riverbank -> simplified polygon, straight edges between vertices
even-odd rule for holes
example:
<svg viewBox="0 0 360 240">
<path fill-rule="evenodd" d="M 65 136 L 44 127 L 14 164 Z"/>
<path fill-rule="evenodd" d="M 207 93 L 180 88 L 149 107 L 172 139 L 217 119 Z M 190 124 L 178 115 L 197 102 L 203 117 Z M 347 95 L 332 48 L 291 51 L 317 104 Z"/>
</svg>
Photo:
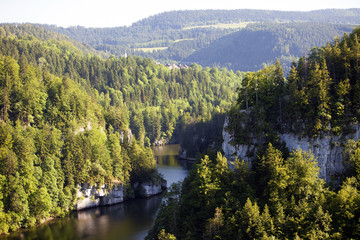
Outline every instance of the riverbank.
<svg viewBox="0 0 360 240">
<path fill-rule="evenodd" d="M 94 207 L 77 211 L 72 211 L 66 216 L 62 218 L 56 218 L 30 229 L 24 229 L 14 232 L 7 236 L 0 236 L 0 240 L 16 240 L 20 239 L 24 240 L 55 239 L 79 239 L 77 240 L 100 239 L 115 240 L 124 239 L 143 240 L 154 223 L 155 216 L 162 202 L 162 193 L 148 197 L 139 197 L 128 199 L 125 197 L 122 203 L 104 206 Z M 190 165 L 185 161 L 178 160 L 179 145 L 166 145 L 159 147 L 154 147 L 154 155 L 157 160 L 157 170 L 167 181 L 167 187 L 176 182 L 181 181 L 187 176 Z"/>
<path fill-rule="evenodd" d="M 102 206 L 107 206 L 121 203 L 125 201 L 126 199 L 124 191 L 124 186 L 121 184 L 115 184 L 111 187 L 106 185 L 96 186 L 92 186 L 86 183 L 78 186 L 77 195 L 76 193 L 77 201 L 75 205 L 75 210 L 82 210 Z M 165 179 L 161 179 L 158 183 L 150 182 L 151 181 L 140 183 L 135 183 L 132 187 L 135 194 L 134 197 L 137 198 L 146 198 L 160 194 L 167 188 L 167 182 Z"/>
</svg>

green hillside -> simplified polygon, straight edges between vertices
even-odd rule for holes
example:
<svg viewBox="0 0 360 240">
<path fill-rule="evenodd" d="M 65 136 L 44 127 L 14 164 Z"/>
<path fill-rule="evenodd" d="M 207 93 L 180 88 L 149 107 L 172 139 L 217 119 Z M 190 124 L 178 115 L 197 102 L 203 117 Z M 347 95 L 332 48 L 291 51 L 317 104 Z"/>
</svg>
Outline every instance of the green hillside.
<svg viewBox="0 0 360 240">
<path fill-rule="evenodd" d="M 256 62 L 248 66 L 241 63 L 247 60 L 234 57 L 221 61 L 210 58 L 218 58 L 219 54 L 213 53 L 220 45 L 229 51 L 233 50 L 235 44 L 224 39 L 214 42 L 216 40 L 245 28 L 245 31 L 258 31 L 258 34 L 262 34 L 265 27 L 254 27 L 248 23 L 273 23 L 273 27 L 267 27 L 267 31 L 276 36 L 273 40 L 282 42 L 275 42 L 273 48 L 283 45 L 288 45 L 291 50 L 296 52 L 295 58 L 305 53 L 298 54 L 292 47 L 295 41 L 296 49 L 300 44 L 298 36 L 289 35 L 290 39 L 278 36 L 278 31 L 284 32 L 287 26 L 281 23 L 309 23 L 291 27 L 296 29 L 295 34 L 301 34 L 305 33 L 305 37 L 300 35 L 300 40 L 305 40 L 306 44 L 301 50 L 307 50 L 331 40 L 336 36 L 342 36 L 343 32 L 349 32 L 351 28 L 345 29 L 349 25 L 360 25 L 360 9 L 333 9 L 304 12 L 258 10 L 243 10 L 202 10 L 174 11 L 162 13 L 139 21 L 128 27 L 104 28 L 85 28 L 80 26 L 65 28 L 53 26 L 43 26 L 46 28 L 66 35 L 80 42 L 86 43 L 96 49 L 119 57 L 125 54 L 152 58 L 158 62 L 165 64 L 177 62 L 190 63 L 194 61 L 212 66 L 216 64 L 242 70 L 255 69 L 260 69 L 263 62 L 269 61 L 275 54 L 277 59 L 283 56 L 288 57 L 288 53 L 284 55 L 278 48 L 269 53 L 268 49 L 260 50 L 267 54 L 273 54 L 260 63 Z M 238 42 L 252 42 L 254 36 L 246 36 L 239 34 Z M 317 33 L 321 25 L 324 29 L 319 32 L 325 32 L 324 37 Z M 247 48 L 242 48 L 246 56 L 251 55 Z M 244 44 L 239 47 L 249 47 Z M 312 25 L 317 26 L 313 30 Z M 282 54 L 276 54 L 277 50 Z M 347 25 L 342 27 L 338 25 Z"/>
<path fill-rule="evenodd" d="M 248 144 L 250 140 L 256 142 L 259 151 L 250 153 L 252 161 L 235 160 L 232 165 L 220 152 L 199 157 L 191 172 L 181 185 L 173 185 L 169 192 L 168 198 L 159 211 L 155 224 L 146 239 L 360 239 L 360 140 L 350 139 L 344 143 L 343 152 L 345 171 L 335 176 L 338 180 L 329 184 L 319 177 L 319 166 L 311 151 L 305 152 L 299 148 L 290 152 L 279 138 L 279 133 L 294 133 L 299 136 L 312 137 L 345 136 L 359 126 L 360 114 L 360 66 L 360 28 L 356 28 L 352 33 L 330 43 L 295 61 L 286 80 L 280 62 L 276 61 L 275 65 L 267 66 L 256 72 L 247 72 L 238 91 L 238 98 L 229 115 L 229 132 L 233 134 L 233 144 Z"/>
<path fill-rule="evenodd" d="M 197 65 L 180 69 L 170 69 L 151 60 L 138 57 L 117 58 L 113 57 L 105 58 L 92 54 L 97 52 L 90 47 L 81 44 L 62 36 L 32 25 L 0 25 L 0 232 L 4 233 L 18 229 L 30 227 L 50 217 L 62 216 L 74 207 L 77 184 L 88 183 L 99 186 L 103 184 L 123 183 L 126 190 L 126 198 L 132 198 L 134 194 L 132 184 L 145 181 L 158 181 L 159 177 L 155 168 L 156 164 L 150 148 L 151 144 L 163 144 L 170 141 L 179 143 L 182 130 L 191 124 L 206 121 L 214 115 L 226 112 L 236 98 L 235 90 L 240 84 L 243 74 L 230 71 L 206 68 Z"/>
<path fill-rule="evenodd" d="M 245 71 L 252 71 L 260 69 L 266 64 L 274 63 L 274 59 L 278 59 L 282 62 L 283 66 L 287 72 L 290 68 L 291 62 L 295 60 L 313 47 L 319 47 L 334 39 L 337 36 L 342 36 L 345 32 L 350 33 L 354 27 L 343 25 L 334 25 L 318 23 L 262 23 L 260 24 L 250 24 L 245 28 L 236 32 L 223 37 L 215 41 L 207 47 L 199 50 L 182 61 L 187 62 L 195 62 L 204 66 L 210 66 L 227 67 L 231 69 Z"/>
</svg>

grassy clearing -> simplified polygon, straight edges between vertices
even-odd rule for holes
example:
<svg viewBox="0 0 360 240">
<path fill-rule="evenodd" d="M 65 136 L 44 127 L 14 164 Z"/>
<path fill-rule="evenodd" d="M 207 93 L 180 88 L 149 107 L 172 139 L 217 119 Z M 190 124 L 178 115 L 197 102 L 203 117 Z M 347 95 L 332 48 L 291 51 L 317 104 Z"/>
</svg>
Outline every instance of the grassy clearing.
<svg viewBox="0 0 360 240">
<path fill-rule="evenodd" d="M 245 28 L 249 23 L 253 23 L 251 22 L 242 22 L 238 23 L 231 23 L 227 24 L 221 23 L 217 24 L 207 25 L 191 26 L 183 28 L 183 30 L 186 30 L 198 28 L 213 28 L 230 29 L 236 29 Z"/>
<path fill-rule="evenodd" d="M 169 47 L 151 47 L 147 48 L 135 48 L 134 50 L 146 52 L 152 52 L 160 50 L 165 50 Z"/>
<path fill-rule="evenodd" d="M 183 41 L 191 40 L 195 40 L 195 38 L 185 38 L 183 39 L 178 39 L 171 42 L 175 43 Z"/>
<path fill-rule="evenodd" d="M 145 42 L 147 43 L 142 43 L 143 47 L 132 48 L 137 51 L 150 52 L 165 50 L 169 47 L 146 47 L 146 44 L 150 44 L 149 45 L 154 43 L 156 42 Z M 182 41 L 195 40 L 195 38 L 186 38 L 184 39 L 177 39 L 173 41 L 169 41 L 168 44 L 180 42 Z"/>
</svg>

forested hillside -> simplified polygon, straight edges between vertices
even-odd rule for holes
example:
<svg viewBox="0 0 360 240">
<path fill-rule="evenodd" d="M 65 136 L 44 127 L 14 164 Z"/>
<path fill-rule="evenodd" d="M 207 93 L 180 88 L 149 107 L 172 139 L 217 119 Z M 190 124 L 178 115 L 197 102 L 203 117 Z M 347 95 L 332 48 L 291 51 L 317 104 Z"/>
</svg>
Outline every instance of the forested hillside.
<svg viewBox="0 0 360 240">
<path fill-rule="evenodd" d="M 229 125 L 233 134 L 234 143 L 246 144 L 255 139 L 259 146 L 258 152 L 252 156 L 253 160 L 251 165 L 241 160 L 235 160 L 233 170 L 229 170 L 228 161 L 219 153 L 202 156 L 181 187 L 173 186 L 168 199 L 160 211 L 154 228 L 149 232 L 148 239 L 214 239 L 358 239 L 360 223 L 360 176 L 359 165 L 360 141 L 348 140 L 343 147 L 344 164 L 346 168 L 335 185 L 325 183 L 319 176 L 319 168 L 311 152 L 305 152 L 300 149 L 290 152 L 279 140 L 278 133 L 293 132 L 300 136 L 319 137 L 326 135 L 337 135 L 344 136 L 353 130 L 359 123 L 360 70 L 359 66 L 360 48 L 360 28 L 356 28 L 352 33 L 332 42 L 321 48 L 313 49 L 309 55 L 294 63 L 286 80 L 279 61 L 256 72 L 247 73 L 238 92 L 237 104 L 231 109 Z"/>
<path fill-rule="evenodd" d="M 350 35 L 345 34 L 343 38 L 327 44 L 324 48 L 313 48 L 308 57 L 301 57 L 298 62 L 294 62 L 286 80 L 283 76 L 283 71 L 278 60 L 274 66 L 266 67 L 256 73 L 247 73 L 239 90 L 238 104 L 232 111 L 234 123 L 228 126 L 234 130 L 234 141 L 247 141 L 241 131 L 251 131 L 261 136 L 265 131 L 269 137 L 276 131 L 285 132 L 293 132 L 300 135 L 314 137 L 323 134 L 345 134 L 351 130 L 351 126 L 360 120 L 359 109 L 360 105 L 360 86 L 359 75 L 360 45 L 359 40 L 360 28 L 356 28 Z M 243 115 L 245 125 L 237 124 Z"/>
<path fill-rule="evenodd" d="M 250 24 L 245 28 L 214 41 L 210 46 L 195 52 L 182 61 L 187 62 L 195 62 L 204 66 L 216 66 L 227 67 L 230 69 L 246 71 L 255 71 L 261 69 L 266 64 L 274 63 L 274 59 L 279 59 L 285 71 L 290 70 L 291 62 L 295 60 L 300 56 L 308 52 L 310 48 L 324 46 L 328 41 L 333 41 L 335 36 L 342 36 L 344 32 L 349 33 L 353 30 L 351 26 L 316 23 L 262 23 L 260 24 Z"/>
<path fill-rule="evenodd" d="M 176 62 L 189 63 L 197 62 L 211 66 L 227 67 L 236 70 L 259 70 L 264 62 L 269 62 L 273 57 L 278 58 L 298 58 L 314 46 L 320 46 L 328 41 L 332 41 L 334 37 L 341 36 L 345 32 L 350 32 L 353 25 L 360 24 L 360 9 L 333 9 L 304 12 L 295 12 L 260 10 L 243 10 L 208 10 L 174 11 L 162 13 L 139 21 L 128 27 L 104 28 L 85 28 L 80 26 L 65 28 L 53 26 L 43 26 L 46 28 L 66 35 L 78 41 L 86 43 L 96 49 L 119 57 L 125 54 L 150 57 L 163 64 Z M 264 30 L 271 36 L 272 46 L 268 42 L 264 47 L 261 43 L 262 39 L 257 36 L 264 34 Z M 259 44 L 254 54 L 247 49 L 248 45 L 242 43 L 254 42 Z M 251 64 L 244 64 L 250 54 L 254 57 L 259 57 L 258 61 Z M 234 48 L 239 54 L 230 54 L 230 59 L 223 56 L 229 52 L 233 53 Z M 251 23 L 263 23 L 256 27 L 249 25 Z M 296 25 L 287 25 L 282 23 L 303 23 Z M 224 37 L 232 32 L 236 34 L 228 37 Z M 211 45 L 216 39 L 224 38 Z M 263 55 L 271 54 L 264 60 Z M 223 50 L 214 51 L 219 48 L 219 44 Z M 264 27 L 264 23 L 273 23 Z M 319 30 L 325 33 L 324 35 L 319 34 Z M 236 40 L 229 42 L 229 38 L 234 40 L 236 35 Z M 243 34 L 247 33 L 256 32 L 253 34 Z M 302 46 L 303 40 L 306 46 Z M 242 29 L 239 33 L 235 33 Z"/>
<path fill-rule="evenodd" d="M 239 72 L 235 73 L 231 71 L 206 68 L 196 65 L 190 68 L 172 69 L 157 64 L 149 59 L 145 59 L 137 57 L 131 57 L 118 59 L 111 57 L 105 60 L 93 55 L 86 55 L 66 49 L 68 42 L 60 42 L 56 40 L 40 41 L 34 38 L 22 37 L 15 39 L 6 36 L 1 43 L 2 54 L 12 56 L 16 59 L 26 58 L 28 62 L 37 65 L 44 65 L 49 72 L 59 76 L 65 76 L 75 80 L 88 89 L 95 88 L 99 96 L 102 100 L 101 104 L 111 110 L 108 117 L 114 121 L 112 125 L 118 129 L 126 129 L 130 126 L 137 139 L 148 144 L 161 140 L 171 140 L 174 134 L 180 134 L 177 130 L 188 123 L 209 120 L 212 114 L 223 112 L 230 107 L 231 103 L 236 96 L 233 90 L 240 86 L 240 81 L 243 75 Z M 9 32 L 13 29 L 33 27 L 27 25 L 9 27 Z M 116 111 L 117 107 L 122 107 L 122 112 Z M 178 135 L 173 140 L 179 141 Z"/>
<path fill-rule="evenodd" d="M 105 59 L 93 54 L 94 50 L 61 36 L 30 25 L 1 25 L 0 30 L 0 207 L 0 231 L 5 233 L 21 227 L 29 227 L 51 216 L 61 216 L 74 206 L 77 185 L 85 182 L 95 185 L 121 183 L 125 186 L 127 199 L 133 197 L 132 183 L 146 181 L 158 181 L 159 177 L 155 169 L 156 165 L 150 148 L 146 147 L 154 143 L 165 143 L 169 141 L 179 141 L 181 131 L 191 124 L 208 120 L 214 115 L 227 111 L 236 97 L 235 89 L 239 87 L 243 75 L 239 72 L 206 68 L 196 65 L 186 68 L 172 70 L 151 60 L 138 57 L 130 57 L 118 59 L 113 56 Z"/>
<path fill-rule="evenodd" d="M 0 232 L 5 233 L 22 228 L 32 227 L 50 217 L 63 216 L 74 207 L 76 200 L 76 186 L 84 182 L 95 185 L 122 183 L 127 191 L 127 198 L 133 198 L 131 183 L 150 179 L 154 181 L 159 177 L 156 171 L 156 164 L 150 148 L 145 148 L 135 141 L 130 141 L 126 136 L 126 132 L 111 122 L 110 118 L 112 110 L 101 105 L 101 97 L 94 88 L 87 89 L 76 81 L 65 76 L 59 77 L 52 74 L 46 69 L 45 58 L 39 59 L 39 64 L 31 64 L 23 53 L 17 58 L 0 54 L 0 215 Z M 12 44 L 20 40 L 12 39 Z M 119 106 L 118 111 L 120 115 L 122 110 Z M 28 46 L 29 51 L 35 46 Z M 4 51 L 3 44 L 0 49 Z"/>
</svg>

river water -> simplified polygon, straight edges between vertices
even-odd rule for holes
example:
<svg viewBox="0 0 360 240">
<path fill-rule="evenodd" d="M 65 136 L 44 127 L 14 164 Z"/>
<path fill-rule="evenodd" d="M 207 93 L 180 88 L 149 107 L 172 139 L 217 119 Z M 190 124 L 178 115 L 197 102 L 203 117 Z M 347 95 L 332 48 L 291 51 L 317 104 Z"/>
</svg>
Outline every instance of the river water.
<svg viewBox="0 0 360 240">
<path fill-rule="evenodd" d="M 158 210 L 162 201 L 162 195 L 158 195 L 147 199 L 136 199 L 112 206 L 95 208 L 77 212 L 68 217 L 52 221 L 33 229 L 21 231 L 15 233 L 4 239 L 47 240 L 51 239 L 56 240 L 65 240 L 69 239 L 80 240 L 136 240 L 144 239 L 148 231 L 152 226 Z M 153 148 L 154 154 L 157 160 L 158 165 L 158 170 L 168 182 L 168 187 L 172 183 L 181 181 L 187 176 L 188 172 L 187 162 L 179 160 L 178 156 L 180 145 L 168 145 Z"/>
</svg>

